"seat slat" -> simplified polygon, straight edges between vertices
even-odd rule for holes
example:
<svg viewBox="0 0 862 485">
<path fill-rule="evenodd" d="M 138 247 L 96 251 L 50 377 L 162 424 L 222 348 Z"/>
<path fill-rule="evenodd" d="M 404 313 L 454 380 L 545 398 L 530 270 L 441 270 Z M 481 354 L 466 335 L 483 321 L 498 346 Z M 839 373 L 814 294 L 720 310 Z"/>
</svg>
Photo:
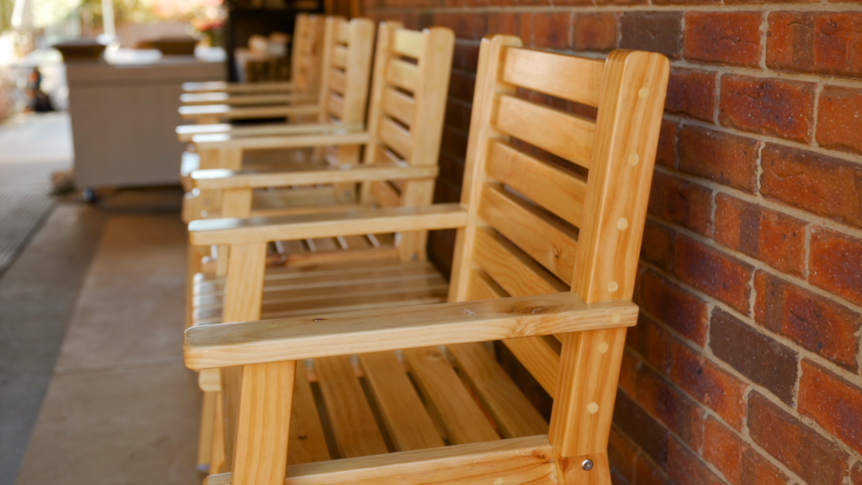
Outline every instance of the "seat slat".
<svg viewBox="0 0 862 485">
<path fill-rule="evenodd" d="M 294 398 L 291 411 L 291 417 L 288 454 L 288 463 L 292 465 L 329 460 L 330 457 L 325 438 L 303 362 L 298 361 L 294 387 Z"/>
<path fill-rule="evenodd" d="M 335 46 L 332 50 L 332 64 L 336 67 L 342 69 L 346 69 L 348 57 L 348 48 L 341 46 Z"/>
<path fill-rule="evenodd" d="M 391 84 L 397 87 L 411 92 L 415 92 L 418 81 L 418 70 L 417 66 L 401 60 L 391 60 L 386 72 L 386 81 Z"/>
<path fill-rule="evenodd" d="M 489 176 L 513 188 L 546 209 L 577 227 L 582 224 L 584 201 L 586 190 L 586 180 L 551 164 L 542 162 L 509 146 L 493 140 L 490 144 L 486 170 Z"/>
<path fill-rule="evenodd" d="M 448 346 L 448 350 L 455 358 L 462 374 L 471 385 L 482 403 L 497 423 L 503 438 L 510 438 L 540 435 L 548 433 L 548 424 L 542 417 L 484 346 L 478 342 Z"/>
<path fill-rule="evenodd" d="M 315 368 L 339 453 L 342 458 L 356 457 L 387 453 L 387 448 L 383 437 L 377 426 L 370 407 L 348 356 L 338 356 L 314 359 Z"/>
<path fill-rule="evenodd" d="M 511 47 L 506 49 L 502 81 L 554 96 L 572 100 L 595 107 L 599 104 L 605 61 L 597 59 L 577 58 L 560 54 Z"/>
<path fill-rule="evenodd" d="M 568 287 L 515 246 L 503 240 L 489 229 L 479 229 L 476 234 L 474 253 L 475 262 L 491 276 L 502 288 L 512 296 L 541 295 L 567 291 Z"/>
<path fill-rule="evenodd" d="M 499 104 L 493 122 L 499 129 L 529 143 L 584 167 L 589 168 L 594 142 L 596 126 L 593 121 L 507 95 L 499 96 Z"/>
<path fill-rule="evenodd" d="M 576 236 L 570 229 L 566 228 L 530 207 L 525 203 L 498 187 L 486 185 L 483 189 L 479 212 L 479 216 L 507 238 L 566 283 L 571 283 L 577 246 Z"/>
<path fill-rule="evenodd" d="M 347 79 L 344 71 L 337 69 L 331 69 L 329 88 L 341 95 L 345 94 Z"/>
<path fill-rule="evenodd" d="M 383 118 L 381 121 L 378 134 L 381 140 L 389 147 L 395 151 L 406 160 L 410 160 L 411 150 L 411 133 L 388 118 Z"/>
<path fill-rule="evenodd" d="M 364 371 L 367 377 L 388 431 L 397 451 L 416 450 L 444 446 L 444 442 L 437 431 L 432 420 L 406 374 L 403 366 L 393 352 L 366 353 L 359 356 Z"/>
<path fill-rule="evenodd" d="M 444 423 L 451 444 L 461 444 L 497 440 L 499 436 L 464 386 L 442 352 L 437 348 L 405 349 L 404 355 L 427 402 L 434 406 Z"/>
<path fill-rule="evenodd" d="M 384 113 L 403 123 L 408 126 L 413 122 L 413 118 L 415 105 L 415 101 L 410 97 L 391 88 L 388 88 L 384 91 L 382 103 Z"/>
<path fill-rule="evenodd" d="M 399 55 L 407 56 L 415 59 L 419 59 L 422 53 L 424 46 L 424 36 L 422 32 L 400 29 L 395 31 L 391 43 L 391 51 Z"/>
</svg>

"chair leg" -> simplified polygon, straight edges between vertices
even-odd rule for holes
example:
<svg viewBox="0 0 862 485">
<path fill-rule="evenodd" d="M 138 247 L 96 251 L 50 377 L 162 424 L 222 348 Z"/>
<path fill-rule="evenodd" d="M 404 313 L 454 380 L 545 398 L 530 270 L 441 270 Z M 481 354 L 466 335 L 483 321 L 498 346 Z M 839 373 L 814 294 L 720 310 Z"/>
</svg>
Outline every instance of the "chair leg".
<svg viewBox="0 0 862 485">
<path fill-rule="evenodd" d="M 215 397 L 214 416 L 212 422 L 211 454 L 209 462 L 209 474 L 211 475 L 225 472 L 225 455 L 224 432 L 223 409 L 223 400 L 220 392 L 214 393 Z"/>
<path fill-rule="evenodd" d="M 198 449 L 197 466 L 200 471 L 205 473 L 209 472 L 212 452 L 213 436 L 215 418 L 217 393 L 215 392 L 204 392 L 203 396 Z"/>
</svg>

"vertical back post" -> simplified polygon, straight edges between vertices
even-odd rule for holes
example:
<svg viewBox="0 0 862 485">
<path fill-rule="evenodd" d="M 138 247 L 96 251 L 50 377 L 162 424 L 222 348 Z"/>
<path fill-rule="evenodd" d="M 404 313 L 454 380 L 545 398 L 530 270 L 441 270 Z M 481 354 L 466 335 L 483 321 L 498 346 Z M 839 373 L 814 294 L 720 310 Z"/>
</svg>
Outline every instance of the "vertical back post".
<svg viewBox="0 0 862 485">
<path fill-rule="evenodd" d="M 492 121 L 495 97 L 500 94 L 515 94 L 516 87 L 498 81 L 505 47 L 522 47 L 522 42 L 518 37 L 497 35 L 483 38 L 481 43 L 471 120 L 461 201 L 462 205 L 467 207 L 468 218 L 466 227 L 457 230 L 455 251 L 448 298 L 450 302 L 466 301 L 468 297 L 469 280 L 472 268 L 471 261 L 479 219 L 478 213 L 483 185 L 486 179 L 485 168 L 489 140 L 496 139 L 507 140 L 508 136 L 493 128 Z"/>
<path fill-rule="evenodd" d="M 598 113 L 596 135 L 587 184 L 584 220 L 580 229 L 571 290 L 587 303 L 628 300 L 632 298 L 654 161 L 669 69 L 668 59 L 659 54 L 619 50 L 611 53 L 606 62 Z M 557 462 L 566 483 L 611 483 L 606 452 L 626 332 L 625 328 L 619 328 L 566 334 L 562 336 L 561 365 L 550 426 L 549 438 L 558 456 Z M 592 462 L 592 468 L 583 466 L 585 459 Z"/>
</svg>

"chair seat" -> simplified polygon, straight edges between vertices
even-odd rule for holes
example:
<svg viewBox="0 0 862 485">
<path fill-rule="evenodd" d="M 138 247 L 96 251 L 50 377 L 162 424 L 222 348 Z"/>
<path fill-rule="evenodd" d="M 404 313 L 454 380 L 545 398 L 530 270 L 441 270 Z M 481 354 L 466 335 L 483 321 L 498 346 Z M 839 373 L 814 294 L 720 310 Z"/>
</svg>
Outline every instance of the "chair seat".
<svg viewBox="0 0 862 485">
<path fill-rule="evenodd" d="M 305 315 L 322 311 L 334 312 L 394 306 L 444 302 L 447 296 L 447 283 L 431 264 L 426 262 L 372 261 L 356 261 L 355 253 L 345 251 L 354 261 L 336 264 L 293 267 L 268 268 L 265 275 L 261 314 L 263 319 Z M 224 287 L 224 279 L 199 273 L 193 279 L 193 325 L 221 322 Z"/>
<path fill-rule="evenodd" d="M 373 455 L 547 434 L 548 424 L 494 359 L 490 351 L 483 344 L 466 344 L 445 348 L 425 348 L 349 356 L 321 358 L 298 363 L 288 451 L 289 464 L 296 464 Z"/>
</svg>

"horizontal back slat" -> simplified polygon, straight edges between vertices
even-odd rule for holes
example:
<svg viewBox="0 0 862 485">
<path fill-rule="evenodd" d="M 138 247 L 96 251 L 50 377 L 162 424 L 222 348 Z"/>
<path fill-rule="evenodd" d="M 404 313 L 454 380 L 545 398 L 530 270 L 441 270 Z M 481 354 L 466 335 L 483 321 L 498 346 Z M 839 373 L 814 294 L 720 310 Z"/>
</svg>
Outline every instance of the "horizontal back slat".
<svg viewBox="0 0 862 485">
<path fill-rule="evenodd" d="M 349 40 L 350 30 L 350 22 L 342 20 L 336 23 L 336 30 L 335 34 L 336 36 L 336 41 L 341 44 L 348 44 Z"/>
<path fill-rule="evenodd" d="M 558 97 L 597 107 L 598 106 L 604 69 L 604 60 L 581 58 L 552 53 L 511 47 L 506 49 L 502 80 L 505 82 Z"/>
<path fill-rule="evenodd" d="M 539 213 L 512 195 L 505 192 L 500 187 L 484 186 L 479 211 L 479 216 L 531 257 L 566 283 L 571 283 L 577 244 L 576 237 L 568 229 Z"/>
<path fill-rule="evenodd" d="M 341 69 L 346 69 L 348 57 L 348 49 L 345 47 L 336 45 L 332 51 L 332 64 L 337 67 Z"/>
<path fill-rule="evenodd" d="M 473 256 L 473 261 L 487 273 L 508 293 L 512 296 L 540 295 L 568 291 L 569 288 L 522 251 L 510 243 L 504 240 L 492 230 L 484 228 L 477 230 Z"/>
<path fill-rule="evenodd" d="M 343 118 L 343 99 L 339 96 L 335 95 L 334 93 L 330 93 L 327 99 L 327 112 L 332 115 L 340 119 Z"/>
<path fill-rule="evenodd" d="M 584 167 L 588 169 L 592 153 L 596 126 L 593 121 L 529 102 L 518 98 L 503 95 L 499 99 L 499 105 L 493 123 L 500 129 L 513 136 Z"/>
<path fill-rule="evenodd" d="M 503 143 L 496 141 L 491 141 L 485 169 L 489 176 L 511 187 L 551 212 L 579 228 L 583 218 L 583 209 L 586 190 L 586 180 L 574 174 L 550 164 L 542 162 Z"/>
<path fill-rule="evenodd" d="M 411 133 L 388 118 L 383 118 L 380 123 L 378 135 L 383 142 L 406 160 L 409 160 L 411 153 Z"/>
<path fill-rule="evenodd" d="M 424 38 L 421 32 L 400 29 L 395 31 L 392 41 L 391 48 L 392 52 L 401 55 L 417 59 L 421 56 L 422 50 L 424 47 Z"/>
<path fill-rule="evenodd" d="M 413 118 L 415 105 L 415 101 L 410 97 L 391 88 L 386 88 L 383 95 L 382 105 L 384 113 L 404 124 L 408 126 L 413 122 Z"/>
<path fill-rule="evenodd" d="M 344 72 L 338 69 L 332 69 L 329 85 L 330 89 L 338 93 L 343 95 L 345 91 L 347 81 Z"/>
<path fill-rule="evenodd" d="M 415 92 L 418 81 L 418 66 L 399 60 L 392 60 L 387 68 L 386 77 L 387 82 L 397 87 L 411 92 Z"/>
</svg>

